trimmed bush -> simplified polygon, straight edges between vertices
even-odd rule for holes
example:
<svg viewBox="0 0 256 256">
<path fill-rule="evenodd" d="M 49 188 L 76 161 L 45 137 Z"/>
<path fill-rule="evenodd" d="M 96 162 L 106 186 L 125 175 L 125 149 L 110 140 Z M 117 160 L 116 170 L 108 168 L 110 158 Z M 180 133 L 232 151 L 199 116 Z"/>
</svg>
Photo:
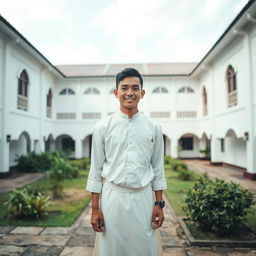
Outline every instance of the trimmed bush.
<svg viewBox="0 0 256 256">
<path fill-rule="evenodd" d="M 223 180 L 215 179 L 214 181 L 207 178 L 200 177 L 191 189 L 187 191 L 185 199 L 185 210 L 187 211 L 189 218 L 198 224 L 201 229 L 213 232 L 217 234 L 222 235 L 232 231 L 242 223 L 246 215 L 254 203 L 253 198 L 253 194 L 247 190 L 243 189 L 240 185 L 232 182 L 228 183 Z"/>
<path fill-rule="evenodd" d="M 52 159 L 51 154 L 46 152 L 40 154 L 36 154 L 33 150 L 33 152 L 31 152 L 26 155 L 22 155 L 18 157 L 15 161 L 17 162 L 17 170 L 20 172 L 27 172 L 31 173 L 36 172 L 43 172 L 48 170 L 52 168 Z"/>
<path fill-rule="evenodd" d="M 170 156 L 166 155 L 164 157 L 164 164 L 170 164 L 172 160 L 172 158 Z"/>
<path fill-rule="evenodd" d="M 26 187 L 22 189 L 14 189 L 10 194 L 8 199 L 4 204 L 6 205 L 7 209 L 7 218 L 13 217 L 18 218 L 39 218 L 44 214 L 46 213 L 46 209 L 49 204 L 50 197 L 46 196 L 42 191 L 42 189 L 38 187 L 33 189 L 29 187 Z"/>
<path fill-rule="evenodd" d="M 178 174 L 178 178 L 181 180 L 187 181 L 191 181 L 194 180 L 194 174 L 191 170 L 185 169 L 181 170 L 179 170 Z"/>
<path fill-rule="evenodd" d="M 178 159 L 171 159 L 170 166 L 171 164 L 171 169 L 174 171 L 178 171 L 186 169 L 188 169 L 187 164 L 182 161 Z"/>
</svg>

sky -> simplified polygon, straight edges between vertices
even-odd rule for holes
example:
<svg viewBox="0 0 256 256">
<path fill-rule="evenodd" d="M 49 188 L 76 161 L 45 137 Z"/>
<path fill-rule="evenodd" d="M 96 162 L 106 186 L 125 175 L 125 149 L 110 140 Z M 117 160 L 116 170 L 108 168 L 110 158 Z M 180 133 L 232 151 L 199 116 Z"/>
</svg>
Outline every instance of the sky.
<svg viewBox="0 0 256 256">
<path fill-rule="evenodd" d="M 54 65 L 67 64 L 136 63 L 183 62 L 199 62 L 206 54 L 246 4 L 249 0 L 115 0 L 28 0 L 24 1 L 18 0 L 0 0 L 0 14 L 13 26 Z"/>
</svg>

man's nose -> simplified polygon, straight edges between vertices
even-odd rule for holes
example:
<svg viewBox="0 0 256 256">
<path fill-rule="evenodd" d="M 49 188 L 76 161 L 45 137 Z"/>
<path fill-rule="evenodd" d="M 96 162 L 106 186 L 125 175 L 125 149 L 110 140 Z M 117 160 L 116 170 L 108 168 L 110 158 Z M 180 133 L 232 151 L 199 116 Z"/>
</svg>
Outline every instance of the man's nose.
<svg viewBox="0 0 256 256">
<path fill-rule="evenodd" d="M 132 87 L 131 89 L 130 87 L 127 91 L 127 95 L 133 95 Z"/>
</svg>

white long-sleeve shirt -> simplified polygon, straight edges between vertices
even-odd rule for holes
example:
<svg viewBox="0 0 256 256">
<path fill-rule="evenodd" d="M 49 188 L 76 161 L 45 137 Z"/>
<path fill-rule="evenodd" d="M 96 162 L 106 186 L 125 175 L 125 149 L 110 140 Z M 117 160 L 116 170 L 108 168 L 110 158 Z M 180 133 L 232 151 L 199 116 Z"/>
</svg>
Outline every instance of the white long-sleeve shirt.
<svg viewBox="0 0 256 256">
<path fill-rule="evenodd" d="M 96 193 L 100 193 L 102 188 L 102 180 L 104 179 L 117 185 L 130 188 L 141 188 L 146 186 L 151 182 L 154 191 L 166 189 L 166 181 L 164 172 L 163 159 L 164 152 L 163 137 L 161 127 L 153 123 L 153 121 L 138 111 L 131 119 L 125 114 L 120 111 L 110 116 L 105 120 L 98 122 L 95 126 L 93 134 L 92 143 L 91 166 L 87 183 L 86 190 Z"/>
</svg>

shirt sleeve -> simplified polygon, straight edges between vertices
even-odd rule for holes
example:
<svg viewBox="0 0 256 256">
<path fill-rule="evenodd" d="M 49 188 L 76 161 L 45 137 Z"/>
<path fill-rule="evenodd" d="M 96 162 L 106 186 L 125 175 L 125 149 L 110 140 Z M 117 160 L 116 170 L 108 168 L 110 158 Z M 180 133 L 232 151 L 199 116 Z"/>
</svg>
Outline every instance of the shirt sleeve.
<svg viewBox="0 0 256 256">
<path fill-rule="evenodd" d="M 103 123 L 99 123 L 95 126 L 92 138 L 92 142 L 91 161 L 91 165 L 87 182 L 86 190 L 92 192 L 97 193 L 101 193 L 102 187 L 102 176 L 101 176 L 105 159 L 105 131 L 104 126 L 101 124 Z"/>
<path fill-rule="evenodd" d="M 152 182 L 152 186 L 154 191 L 161 190 L 163 190 L 167 188 L 165 175 L 164 168 L 164 147 L 162 131 L 160 126 L 157 126 L 156 129 L 155 141 L 153 153 L 151 159 L 151 163 L 154 173 L 154 178 Z"/>
</svg>

